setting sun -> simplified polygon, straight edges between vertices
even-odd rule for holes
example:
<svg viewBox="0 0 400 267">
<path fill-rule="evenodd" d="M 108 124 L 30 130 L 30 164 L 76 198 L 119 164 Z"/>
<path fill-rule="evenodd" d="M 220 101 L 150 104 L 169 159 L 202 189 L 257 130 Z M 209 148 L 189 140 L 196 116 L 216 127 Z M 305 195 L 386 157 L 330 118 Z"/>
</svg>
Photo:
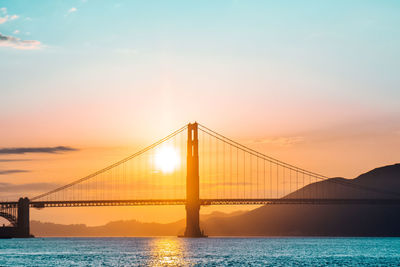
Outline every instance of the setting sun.
<svg viewBox="0 0 400 267">
<path fill-rule="evenodd" d="M 180 163 L 180 157 L 178 151 L 172 146 L 163 146 L 158 150 L 156 151 L 155 158 L 155 164 L 157 169 L 162 171 L 164 173 L 168 173 L 172 172 L 177 169 Z"/>
</svg>

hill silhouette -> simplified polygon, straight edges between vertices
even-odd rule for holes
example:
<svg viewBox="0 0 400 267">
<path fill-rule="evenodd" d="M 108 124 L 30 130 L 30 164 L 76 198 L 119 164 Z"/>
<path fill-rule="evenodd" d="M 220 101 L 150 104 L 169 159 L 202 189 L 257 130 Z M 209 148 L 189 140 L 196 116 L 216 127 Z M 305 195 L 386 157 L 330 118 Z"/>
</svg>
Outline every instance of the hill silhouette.
<svg viewBox="0 0 400 267">
<path fill-rule="evenodd" d="M 209 236 L 400 236 L 400 220 L 399 205 L 345 205 L 268 205 L 246 212 L 238 212 L 229 214 L 215 213 L 201 217 L 201 226 Z M 334 178 L 308 185 L 286 196 L 286 198 L 303 197 L 328 198 L 390 198 L 400 193 L 400 163 L 388 166 L 377 168 L 361 175 L 354 179 Z M 88 227 L 84 225 L 62 225 L 32 221 L 31 228 L 34 235 L 41 236 L 150 236 L 175 235 L 183 233 L 185 221 L 180 219 L 179 221 L 167 224 L 151 223 L 143 223 L 136 221 L 123 221 L 111 222 L 103 226 L 93 227 Z M 352 186 L 347 185 L 351 181 Z"/>
<path fill-rule="evenodd" d="M 101 226 L 87 226 L 84 224 L 75 224 L 67 225 L 51 223 L 45 223 L 37 221 L 31 221 L 31 231 L 36 236 L 175 236 L 183 234 L 185 227 L 185 220 L 183 219 L 178 221 L 166 224 L 158 223 L 145 223 L 134 220 L 118 221 L 113 221 Z M 235 211 L 237 212 L 230 213 L 214 212 L 208 215 L 204 215 L 201 219 L 206 220 L 212 218 L 225 218 L 239 215 L 245 213 L 242 211 Z"/>
<path fill-rule="evenodd" d="M 339 177 L 333 178 L 310 184 L 286 196 L 286 198 L 359 198 L 387 198 L 400 197 L 400 164 L 386 166 L 377 168 L 361 175 L 354 179 L 347 179 Z"/>
<path fill-rule="evenodd" d="M 248 212 L 242 215 L 226 218 L 213 218 L 207 221 L 204 227 L 207 234 L 212 235 L 285 236 L 400 236 L 400 219 L 399 206 L 369 205 L 349 205 L 267 205 Z M 332 181 L 348 182 L 348 179 L 340 178 L 335 178 L 309 185 L 285 197 L 295 197 L 308 196 L 312 192 L 317 192 L 316 197 L 356 198 L 365 197 L 363 198 L 389 197 L 385 192 L 400 193 L 400 163 L 375 169 L 359 176 L 351 180 L 353 184 L 368 188 L 378 188 L 370 191 L 335 183 Z"/>
</svg>

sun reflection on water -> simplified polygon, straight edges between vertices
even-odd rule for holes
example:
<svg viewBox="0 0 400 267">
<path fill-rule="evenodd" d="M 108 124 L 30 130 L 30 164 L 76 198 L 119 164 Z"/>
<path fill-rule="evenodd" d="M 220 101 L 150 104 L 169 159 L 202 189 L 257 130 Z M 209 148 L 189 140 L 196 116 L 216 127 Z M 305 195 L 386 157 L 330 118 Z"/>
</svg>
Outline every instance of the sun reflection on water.
<svg viewBox="0 0 400 267">
<path fill-rule="evenodd" d="M 149 264 L 151 266 L 180 266 L 187 265 L 187 261 L 186 263 L 184 259 L 185 245 L 183 241 L 177 238 L 166 238 L 162 239 L 155 239 L 152 244 L 152 257 Z"/>
</svg>

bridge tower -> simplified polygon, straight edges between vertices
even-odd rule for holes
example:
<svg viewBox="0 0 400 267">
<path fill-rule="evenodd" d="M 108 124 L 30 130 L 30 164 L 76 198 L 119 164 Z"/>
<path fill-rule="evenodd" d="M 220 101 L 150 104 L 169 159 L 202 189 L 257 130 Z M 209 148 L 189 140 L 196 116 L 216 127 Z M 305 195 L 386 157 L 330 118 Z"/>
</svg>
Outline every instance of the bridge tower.
<svg viewBox="0 0 400 267">
<path fill-rule="evenodd" d="M 188 124 L 187 154 L 187 168 L 186 191 L 186 229 L 183 237 L 205 237 L 202 231 L 200 230 L 199 219 L 200 202 L 199 199 L 199 167 L 198 144 L 198 126 L 198 123 Z"/>
<path fill-rule="evenodd" d="M 20 198 L 18 202 L 18 208 L 17 215 L 18 213 L 17 222 L 17 236 L 15 237 L 26 238 L 31 237 L 30 232 L 29 210 L 29 200 L 26 196 L 25 198 Z"/>
</svg>

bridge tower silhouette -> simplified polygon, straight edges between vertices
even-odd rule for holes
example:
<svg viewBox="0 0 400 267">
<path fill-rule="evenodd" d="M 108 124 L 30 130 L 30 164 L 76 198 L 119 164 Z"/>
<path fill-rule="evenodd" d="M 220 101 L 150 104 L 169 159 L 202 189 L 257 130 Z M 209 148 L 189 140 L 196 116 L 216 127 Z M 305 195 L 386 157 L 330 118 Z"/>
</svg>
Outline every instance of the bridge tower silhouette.
<svg viewBox="0 0 400 267">
<path fill-rule="evenodd" d="M 27 197 L 23 198 L 21 197 L 18 201 L 12 202 L 0 202 L 0 216 L 4 218 L 10 222 L 11 226 L 9 227 L 0 227 L 0 238 L 9 238 L 13 237 L 24 238 L 32 237 L 30 234 L 30 228 L 29 213 L 30 201 Z"/>
<path fill-rule="evenodd" d="M 30 232 L 29 209 L 30 200 L 26 197 L 24 198 L 20 198 L 17 205 L 18 214 L 17 221 L 17 228 L 18 236 L 21 237 L 25 238 L 27 237 L 31 237 Z"/>
<path fill-rule="evenodd" d="M 198 125 L 196 122 L 192 124 L 188 124 L 187 152 L 187 168 L 186 191 L 186 229 L 183 237 L 204 237 L 203 233 L 200 229 L 200 223 L 199 214 L 200 208 L 199 187 L 199 160 L 198 137 Z"/>
</svg>

